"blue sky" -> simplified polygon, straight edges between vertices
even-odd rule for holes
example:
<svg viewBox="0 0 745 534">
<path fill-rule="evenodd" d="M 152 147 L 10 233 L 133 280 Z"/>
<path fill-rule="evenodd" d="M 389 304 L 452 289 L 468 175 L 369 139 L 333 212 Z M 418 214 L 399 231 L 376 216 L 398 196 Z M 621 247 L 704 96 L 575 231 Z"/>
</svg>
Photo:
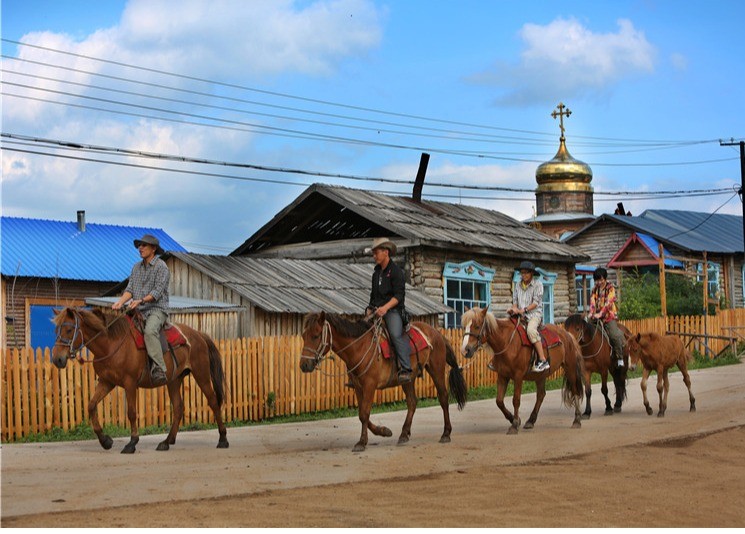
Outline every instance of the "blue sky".
<svg viewBox="0 0 745 534">
<path fill-rule="evenodd" d="M 2 212 L 6 215 L 74 221 L 76 210 L 85 209 L 89 222 L 161 227 L 190 251 L 210 253 L 229 253 L 315 182 L 409 195 L 416 172 L 422 150 L 431 154 L 426 183 L 459 185 L 451 189 L 425 184 L 424 198 L 485 206 L 524 221 L 534 214 L 535 167 L 553 157 L 558 147 L 559 126 L 550 113 L 562 101 L 573 113 L 565 122 L 568 149 L 574 157 L 592 166 L 596 214 L 612 212 L 620 199 L 634 215 L 651 208 L 743 214 L 735 189 L 741 182 L 738 147 L 721 147 L 718 140 L 745 138 L 745 47 L 741 29 L 745 4 L 734 0 L 701 4 L 675 1 L 553 2 L 306 0 L 243 1 L 147 0 L 94 2 L 2 1 L 3 96 L 2 101 Z M 347 176 L 342 178 L 110 155 L 38 143 L 38 139 L 167 155 Z M 696 190 L 727 190 L 715 195 L 644 198 L 638 192 Z"/>
</svg>

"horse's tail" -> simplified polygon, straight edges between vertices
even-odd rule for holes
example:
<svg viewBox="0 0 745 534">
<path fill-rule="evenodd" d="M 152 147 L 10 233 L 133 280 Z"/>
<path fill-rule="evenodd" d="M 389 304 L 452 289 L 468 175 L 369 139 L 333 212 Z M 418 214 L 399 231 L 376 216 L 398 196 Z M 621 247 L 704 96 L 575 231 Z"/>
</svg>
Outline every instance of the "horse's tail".
<svg viewBox="0 0 745 534">
<path fill-rule="evenodd" d="M 585 388 L 584 379 L 584 362 L 579 344 L 574 336 L 565 331 L 565 350 L 565 369 L 564 378 L 562 386 L 562 399 L 565 406 L 570 407 L 574 407 L 575 402 L 581 402 L 584 398 L 584 392 Z"/>
<path fill-rule="evenodd" d="M 457 401 L 458 409 L 462 410 L 466 404 L 467 400 L 467 394 L 468 388 L 454 352 L 448 340 L 443 336 L 446 352 L 446 362 L 451 368 L 449 375 L 449 390 L 452 397 Z"/>
<path fill-rule="evenodd" d="M 222 363 L 222 359 L 219 351 L 216 345 L 210 336 L 200 332 L 208 347 L 211 380 L 218 402 L 218 406 L 222 407 L 226 397 L 226 379 Z"/>
</svg>

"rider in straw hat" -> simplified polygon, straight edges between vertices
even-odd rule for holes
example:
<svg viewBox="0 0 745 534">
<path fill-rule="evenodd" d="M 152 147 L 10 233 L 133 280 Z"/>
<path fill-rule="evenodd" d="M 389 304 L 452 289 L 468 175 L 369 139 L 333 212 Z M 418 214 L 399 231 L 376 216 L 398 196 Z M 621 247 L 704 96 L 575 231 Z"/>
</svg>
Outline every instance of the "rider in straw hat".
<svg viewBox="0 0 745 534">
<path fill-rule="evenodd" d="M 529 261 L 524 261 L 516 268 L 520 273 L 521 280 L 515 286 L 513 293 L 513 305 L 506 311 L 511 315 L 524 315 L 528 322 L 526 330 L 528 338 L 532 344 L 538 357 L 533 368 L 533 372 L 542 372 L 548 370 L 550 366 L 544 354 L 540 335 L 538 329 L 542 321 L 543 291 L 543 284 L 534 277 L 538 272 L 534 264 Z"/>
<path fill-rule="evenodd" d="M 128 310 L 138 309 L 146 320 L 143 334 L 148 355 L 154 362 L 151 373 L 151 378 L 154 385 L 162 385 L 167 382 L 166 373 L 166 368 L 159 336 L 160 331 L 168 318 L 169 296 L 168 287 L 170 279 L 170 272 L 165 262 L 158 257 L 164 252 L 155 236 L 146 233 L 142 238 L 134 240 L 134 245 L 138 250 L 142 260 L 138 262 L 133 266 L 127 287 L 117 302 L 111 307 L 115 310 L 119 310 L 128 302 Z"/>
<path fill-rule="evenodd" d="M 408 341 L 404 337 L 404 321 L 402 316 L 405 310 L 405 279 L 403 270 L 391 260 L 391 256 L 395 255 L 397 249 L 395 243 L 386 238 L 376 238 L 367 252 L 372 252 L 376 265 L 372 278 L 372 288 L 368 310 L 373 310 L 376 315 L 384 319 L 393 346 L 398 360 L 399 371 L 398 378 L 400 383 L 405 383 L 411 381 L 411 351 Z"/>
</svg>

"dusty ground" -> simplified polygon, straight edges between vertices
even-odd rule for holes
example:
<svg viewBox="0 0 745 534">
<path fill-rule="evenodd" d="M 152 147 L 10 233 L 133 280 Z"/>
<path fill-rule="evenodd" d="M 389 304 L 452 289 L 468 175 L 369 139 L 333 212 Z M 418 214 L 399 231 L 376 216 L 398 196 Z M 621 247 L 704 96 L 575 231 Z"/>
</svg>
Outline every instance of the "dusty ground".
<svg viewBox="0 0 745 534">
<path fill-rule="evenodd" d="M 230 449 L 216 450 L 217 431 L 181 433 L 171 452 L 154 451 L 162 436 L 143 437 L 134 456 L 118 454 L 127 440 L 117 439 L 113 449 L 105 452 L 96 442 L 8 445 L 2 447 L 2 528 L 11 527 L 537 527 L 744 527 L 745 521 L 745 364 L 692 372 L 698 412 L 689 414 L 687 394 L 679 373 L 672 375 L 667 417 L 647 416 L 642 405 L 638 379 L 629 382 L 629 402 L 620 415 L 602 416 L 599 387 L 594 387 L 594 415 L 578 430 L 571 429 L 572 412 L 561 406 L 559 392 L 549 392 L 535 429 L 507 437 L 507 424 L 492 401 L 473 402 L 462 412 L 453 409 L 453 442 L 439 445 L 442 422 L 440 408 L 419 409 L 414 420 L 412 441 L 397 447 L 396 436 L 404 417 L 402 412 L 374 416 L 374 421 L 393 428 L 394 438 L 371 437 L 367 451 L 357 454 L 350 451 L 360 432 L 356 418 L 229 430 Z M 524 395 L 521 412 L 525 421 L 536 397 Z M 650 393 L 657 397 L 652 380 Z"/>
</svg>

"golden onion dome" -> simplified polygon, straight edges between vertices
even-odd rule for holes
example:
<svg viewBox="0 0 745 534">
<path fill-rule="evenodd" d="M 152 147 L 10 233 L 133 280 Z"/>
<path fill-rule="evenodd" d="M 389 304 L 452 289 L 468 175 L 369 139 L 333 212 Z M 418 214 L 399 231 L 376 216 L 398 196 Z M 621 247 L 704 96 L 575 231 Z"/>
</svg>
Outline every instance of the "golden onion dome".
<svg viewBox="0 0 745 534">
<path fill-rule="evenodd" d="M 592 171 L 589 165 L 572 157 L 566 147 L 565 139 L 562 135 L 560 139 L 560 147 L 554 158 L 538 166 L 536 170 L 536 179 L 539 191 L 556 190 L 556 189 L 580 191 L 592 191 L 592 187 L 589 185 L 592 179 Z"/>
</svg>

